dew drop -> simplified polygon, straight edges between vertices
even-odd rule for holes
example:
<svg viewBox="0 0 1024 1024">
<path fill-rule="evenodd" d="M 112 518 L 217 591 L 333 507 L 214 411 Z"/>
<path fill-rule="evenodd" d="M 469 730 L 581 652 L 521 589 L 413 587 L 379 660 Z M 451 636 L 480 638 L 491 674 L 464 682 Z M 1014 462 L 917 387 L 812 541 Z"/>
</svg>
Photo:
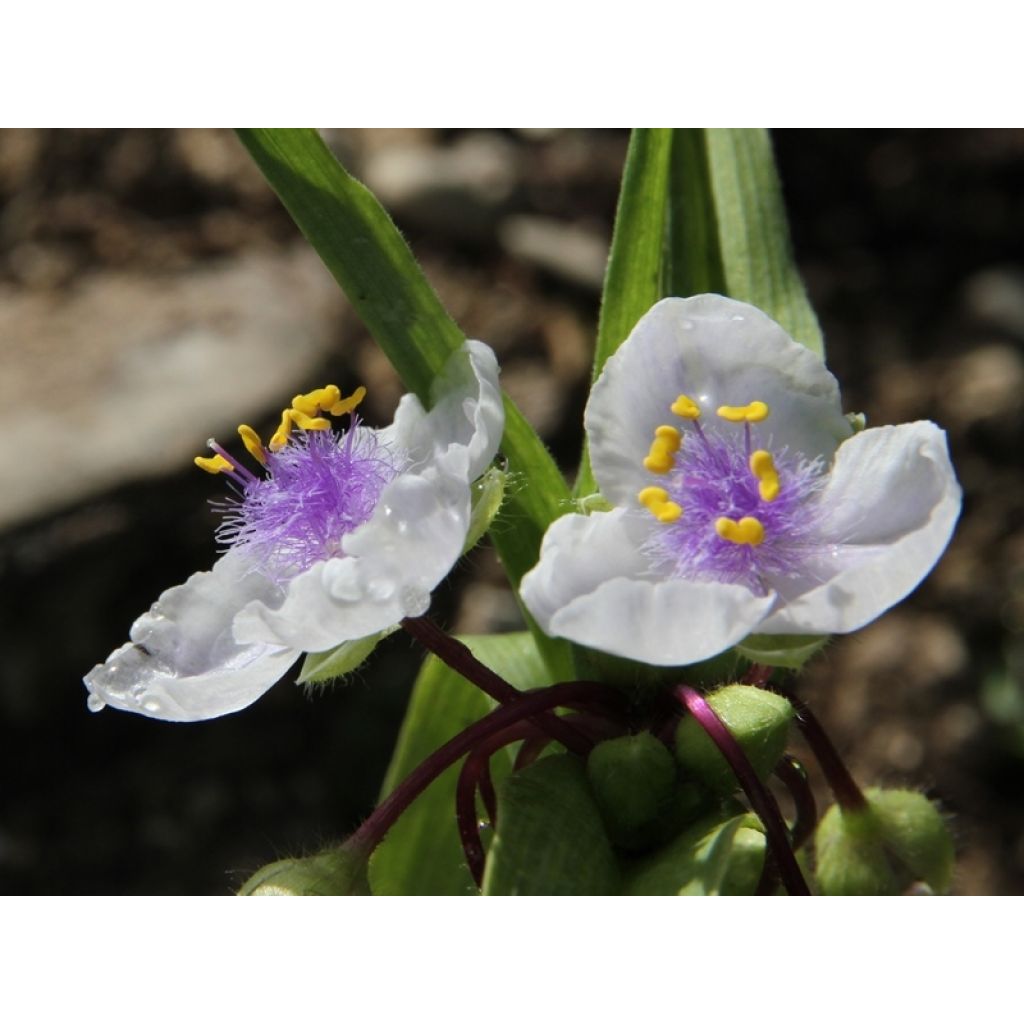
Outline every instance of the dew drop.
<svg viewBox="0 0 1024 1024">
<path fill-rule="evenodd" d="M 96 694 L 90 693 L 87 698 L 87 706 L 90 711 L 95 713 L 101 711 L 106 707 L 106 703 L 99 697 Z"/>
<path fill-rule="evenodd" d="M 159 713 L 162 709 L 162 705 L 160 701 L 154 698 L 150 698 L 142 701 L 142 707 L 146 712 L 153 713 Z"/>
<path fill-rule="evenodd" d="M 684 330 L 688 331 L 693 330 L 695 325 L 693 321 L 689 319 L 685 319 L 680 322 L 680 327 Z"/>
<path fill-rule="evenodd" d="M 385 578 L 375 578 L 368 583 L 367 588 L 367 593 L 371 600 L 380 601 L 385 601 L 394 595 L 396 587 L 392 580 Z"/>
<path fill-rule="evenodd" d="M 406 585 L 401 590 L 400 601 L 406 616 L 413 617 L 420 616 L 428 610 L 430 602 L 430 593 L 414 585 Z"/>
</svg>

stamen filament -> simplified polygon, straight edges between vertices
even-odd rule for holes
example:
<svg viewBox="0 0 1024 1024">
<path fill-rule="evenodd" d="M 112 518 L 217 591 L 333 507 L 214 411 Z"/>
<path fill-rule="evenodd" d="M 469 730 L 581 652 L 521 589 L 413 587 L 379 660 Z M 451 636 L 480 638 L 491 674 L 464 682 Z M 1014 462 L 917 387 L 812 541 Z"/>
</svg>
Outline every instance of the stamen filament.
<svg viewBox="0 0 1024 1024">
<path fill-rule="evenodd" d="M 223 460 L 232 468 L 220 471 L 229 472 L 236 472 L 250 483 L 256 483 L 260 480 L 241 463 L 232 456 L 221 446 L 213 439 L 208 440 L 208 447 L 216 453 L 214 459 L 209 461 Z"/>
</svg>

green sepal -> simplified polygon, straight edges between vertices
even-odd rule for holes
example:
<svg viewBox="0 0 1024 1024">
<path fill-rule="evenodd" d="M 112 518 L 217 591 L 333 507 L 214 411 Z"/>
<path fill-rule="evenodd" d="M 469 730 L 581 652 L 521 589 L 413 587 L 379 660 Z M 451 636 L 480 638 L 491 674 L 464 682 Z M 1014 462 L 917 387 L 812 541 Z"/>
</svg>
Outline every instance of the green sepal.
<svg viewBox="0 0 1024 1024">
<path fill-rule="evenodd" d="M 745 834 L 754 830 L 756 819 L 746 813 L 737 813 L 740 805 L 730 802 L 724 809 L 704 817 L 689 827 L 675 839 L 655 852 L 637 861 L 628 870 L 622 895 L 734 895 L 752 892 L 749 882 L 756 857 L 756 841 Z"/>
<path fill-rule="evenodd" d="M 493 520 L 500 510 L 504 497 L 507 474 L 496 466 L 492 466 L 477 480 L 473 483 L 471 490 L 471 499 L 472 503 L 470 521 L 463 549 L 464 554 L 476 546 L 489 529 Z"/>
<path fill-rule="evenodd" d="M 868 807 L 862 810 L 844 810 L 836 806 L 831 807 L 818 825 L 815 838 L 817 886 L 822 895 L 902 895 L 922 882 L 934 893 L 945 894 L 951 885 L 955 858 L 954 844 L 942 814 L 923 794 L 913 791 L 872 788 L 865 791 Z"/>
<path fill-rule="evenodd" d="M 804 664 L 828 643 L 829 635 L 786 635 L 752 634 L 736 647 L 737 652 L 752 662 L 770 666 L 796 670 L 802 668 Z"/>
<path fill-rule="evenodd" d="M 342 846 L 310 857 L 283 859 L 264 866 L 251 876 L 238 891 L 238 896 L 355 896 L 370 895 L 366 869 L 366 857 Z"/>
<path fill-rule="evenodd" d="M 581 759 L 572 754 L 556 754 L 544 757 L 528 767 L 507 777 L 498 790 L 499 822 L 488 854 L 483 887 L 483 895 L 613 895 L 619 893 L 620 871 Z"/>
<path fill-rule="evenodd" d="M 756 687 L 736 684 L 721 688 L 705 699 L 743 749 L 761 780 L 766 780 L 785 751 L 794 710 L 788 700 L 777 694 Z M 681 722 L 676 732 L 676 757 L 686 776 L 691 777 L 715 792 L 724 795 L 734 792 L 738 786 L 736 778 L 724 757 L 694 717 L 688 714 Z"/>
<path fill-rule="evenodd" d="M 587 759 L 587 776 L 609 834 L 615 844 L 624 849 L 642 849 L 650 845 L 662 819 L 671 808 L 676 788 L 677 767 L 673 756 L 663 743 L 650 733 L 645 732 L 609 739 L 597 744 Z"/>
<path fill-rule="evenodd" d="M 358 668 L 372 653 L 381 641 L 395 631 L 398 627 L 394 626 L 372 635 L 343 643 L 330 651 L 309 653 L 305 656 L 299 676 L 296 681 L 301 684 L 321 684 L 342 678 Z"/>
</svg>

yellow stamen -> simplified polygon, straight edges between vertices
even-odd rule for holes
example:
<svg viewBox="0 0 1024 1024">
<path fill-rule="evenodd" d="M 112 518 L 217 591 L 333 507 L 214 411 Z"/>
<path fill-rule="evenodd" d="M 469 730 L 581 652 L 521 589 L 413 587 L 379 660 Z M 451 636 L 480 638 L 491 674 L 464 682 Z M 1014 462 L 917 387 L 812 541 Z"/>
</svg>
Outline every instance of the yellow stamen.
<svg viewBox="0 0 1024 1024">
<path fill-rule="evenodd" d="M 744 516 L 738 522 L 727 517 L 719 517 L 715 523 L 716 532 L 720 538 L 733 543 L 757 546 L 763 542 L 765 535 L 764 527 L 760 521 L 754 517 Z"/>
<path fill-rule="evenodd" d="M 341 398 L 337 400 L 328 408 L 324 407 L 332 416 L 340 416 L 350 412 L 358 406 L 363 400 L 366 394 L 366 387 L 360 386 L 347 398 Z"/>
<path fill-rule="evenodd" d="M 754 401 L 744 406 L 720 406 L 717 410 L 717 415 L 728 421 L 737 423 L 744 422 L 750 423 L 761 422 L 767 418 L 770 410 L 766 403 L 759 401 Z"/>
<path fill-rule="evenodd" d="M 657 428 L 648 454 L 643 461 L 644 467 L 650 472 L 661 474 L 669 472 L 674 466 L 673 454 L 679 450 L 681 443 L 681 437 L 679 431 L 674 427 L 663 425 Z"/>
<path fill-rule="evenodd" d="M 751 454 L 749 461 L 750 468 L 755 477 L 759 480 L 759 494 L 763 501 L 772 502 L 777 498 L 780 491 L 780 485 L 778 473 L 771 455 L 767 450 L 757 450 Z"/>
<path fill-rule="evenodd" d="M 700 414 L 700 407 L 690 398 L 684 394 L 680 394 L 672 404 L 670 408 L 673 413 L 681 418 L 695 420 L 699 418 Z"/>
<path fill-rule="evenodd" d="M 669 500 L 667 491 L 663 488 L 653 486 L 642 489 L 638 494 L 638 501 L 662 523 L 669 523 L 674 522 L 682 516 L 683 509 L 676 503 Z"/>
<path fill-rule="evenodd" d="M 218 474 L 224 472 L 233 472 L 234 468 L 230 462 L 222 456 L 218 454 L 210 457 L 196 457 L 194 460 L 195 465 L 206 472 L 213 474 Z"/>
<path fill-rule="evenodd" d="M 297 409 L 293 408 L 290 411 L 290 417 L 294 425 L 304 430 L 325 430 L 330 429 L 330 421 L 322 417 L 312 417 Z"/>
<path fill-rule="evenodd" d="M 266 465 L 266 451 L 258 435 L 254 429 L 249 426 L 243 424 L 238 427 L 238 433 L 243 442 L 244 446 L 251 456 L 263 465 Z"/>
<path fill-rule="evenodd" d="M 280 425 L 270 439 L 268 446 L 271 451 L 278 451 L 287 444 L 292 426 L 292 420 L 293 410 L 287 409 L 283 411 Z"/>
</svg>

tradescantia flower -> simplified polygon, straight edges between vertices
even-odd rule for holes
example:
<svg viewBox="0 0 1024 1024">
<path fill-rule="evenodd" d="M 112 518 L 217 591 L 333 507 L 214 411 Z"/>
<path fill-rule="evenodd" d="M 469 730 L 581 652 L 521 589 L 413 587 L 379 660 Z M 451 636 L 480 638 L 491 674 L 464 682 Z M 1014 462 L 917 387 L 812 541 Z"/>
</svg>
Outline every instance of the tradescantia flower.
<svg viewBox="0 0 1024 1024">
<path fill-rule="evenodd" d="M 93 711 L 106 705 L 172 721 L 203 720 L 236 711 L 255 701 L 305 652 L 327 651 L 345 642 L 370 637 L 426 610 L 432 589 L 445 577 L 463 550 L 471 517 L 471 485 L 493 459 L 503 431 L 504 417 L 495 356 L 485 344 L 470 340 L 452 355 L 432 388 L 433 406 L 427 412 L 414 395 L 403 396 L 391 427 L 376 430 L 363 425 L 353 413 L 365 389 L 345 399 L 333 385 L 295 398 L 266 447 L 251 427 L 238 428 L 256 473 L 211 440 L 212 457 L 195 460 L 202 469 L 226 475 L 234 494 L 219 505 L 224 517 L 217 536 L 227 550 L 210 571 L 198 573 L 165 594 L 132 625 L 130 640 L 84 678 Z M 350 415 L 349 429 L 337 432 L 327 416 Z"/>
<path fill-rule="evenodd" d="M 838 385 L 819 357 L 795 342 L 770 318 L 752 306 L 712 294 L 687 299 L 666 299 L 653 306 L 605 366 L 586 407 L 585 422 L 595 479 L 613 510 L 560 517 L 546 532 L 539 563 L 521 582 L 522 599 L 544 631 L 605 652 L 656 665 L 680 665 L 705 660 L 752 634 L 825 634 L 857 630 L 908 594 L 931 569 L 949 541 L 962 501 L 942 431 L 930 421 L 855 431 L 841 409 Z"/>
</svg>

